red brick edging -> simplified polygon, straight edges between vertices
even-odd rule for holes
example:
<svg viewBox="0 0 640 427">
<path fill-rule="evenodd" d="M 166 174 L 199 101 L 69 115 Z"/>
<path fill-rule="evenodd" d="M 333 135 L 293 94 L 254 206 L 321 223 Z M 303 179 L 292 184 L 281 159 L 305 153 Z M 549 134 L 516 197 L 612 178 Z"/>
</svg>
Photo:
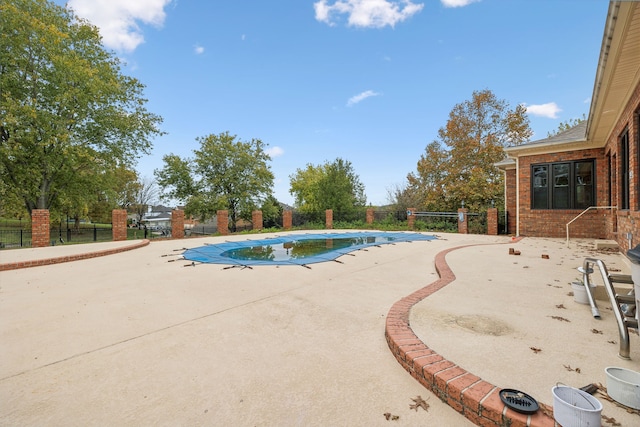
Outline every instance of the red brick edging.
<svg viewBox="0 0 640 427">
<path fill-rule="evenodd" d="M 17 262 L 4 263 L 0 263 L 0 271 L 5 271 L 24 268 L 48 265 L 80 260 L 103 256 L 114 254 L 140 248 L 146 246 L 151 242 L 147 239 L 146 239 L 131 245 L 110 249 L 109 249 L 66 256 Z"/>
<path fill-rule="evenodd" d="M 444 250 L 436 255 L 435 264 L 439 279 L 395 303 L 387 314 L 385 334 L 388 345 L 397 360 L 415 379 L 449 405 L 475 424 L 480 426 L 541 427 L 553 427 L 555 423 L 551 415 L 553 409 L 547 405 L 541 404 L 542 409 L 532 415 L 525 415 L 507 408 L 502 402 L 499 396 L 500 389 L 439 355 L 418 338 L 410 327 L 409 314 L 413 306 L 455 280 L 455 275 L 446 262 L 445 257 L 449 252 L 474 245 L 467 245 Z"/>
</svg>

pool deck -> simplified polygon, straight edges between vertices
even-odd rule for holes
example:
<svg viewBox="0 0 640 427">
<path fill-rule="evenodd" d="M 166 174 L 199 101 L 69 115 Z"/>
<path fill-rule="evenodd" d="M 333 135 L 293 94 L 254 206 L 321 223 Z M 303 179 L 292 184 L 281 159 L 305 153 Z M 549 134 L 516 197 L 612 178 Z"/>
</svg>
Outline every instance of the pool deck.
<svg viewBox="0 0 640 427">
<path fill-rule="evenodd" d="M 440 239 L 375 247 L 306 268 L 297 265 L 225 269 L 221 265 L 189 263 L 178 258 L 183 249 L 228 240 L 263 239 L 278 233 L 176 240 L 118 242 L 0 251 L 0 415 L 0 425 L 120 425 L 356 426 L 417 425 L 460 426 L 509 422 L 513 425 L 553 426 L 553 420 L 541 411 L 530 417 L 508 411 L 496 396 L 500 388 L 516 388 L 536 398 L 542 405 L 552 406 L 551 388 L 558 383 L 578 387 L 593 383 L 606 384 L 604 368 L 612 365 L 640 371 L 640 337 L 631 334 L 631 361 L 618 358 L 618 329 L 607 301 L 598 299 L 602 319 L 594 319 L 588 306 L 574 303 L 569 283 L 580 275 L 576 271 L 585 256 L 601 258 L 610 270 L 629 274 L 623 254 L 595 251 L 593 241 L 573 239 L 568 248 L 563 239 L 537 239 L 436 233 Z M 640 424 L 639 411 L 628 411 L 595 393 L 604 406 L 602 414 L 626 427 Z M 419 395 L 428 403 L 428 410 L 410 408 Z M 510 248 L 520 251 L 520 255 L 509 255 Z"/>
</svg>

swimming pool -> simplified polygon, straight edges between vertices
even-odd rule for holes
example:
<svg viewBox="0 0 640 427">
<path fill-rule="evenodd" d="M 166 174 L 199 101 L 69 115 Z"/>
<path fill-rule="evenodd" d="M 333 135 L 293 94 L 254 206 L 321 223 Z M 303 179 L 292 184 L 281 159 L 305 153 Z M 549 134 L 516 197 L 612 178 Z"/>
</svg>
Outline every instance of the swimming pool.
<svg viewBox="0 0 640 427">
<path fill-rule="evenodd" d="M 293 234 L 266 239 L 241 241 L 206 245 L 186 250 L 183 254 L 184 259 L 194 262 L 245 266 L 256 265 L 304 265 L 335 260 L 339 257 L 368 247 L 405 242 L 435 240 L 436 236 L 410 232 L 346 232 L 337 233 Z"/>
</svg>

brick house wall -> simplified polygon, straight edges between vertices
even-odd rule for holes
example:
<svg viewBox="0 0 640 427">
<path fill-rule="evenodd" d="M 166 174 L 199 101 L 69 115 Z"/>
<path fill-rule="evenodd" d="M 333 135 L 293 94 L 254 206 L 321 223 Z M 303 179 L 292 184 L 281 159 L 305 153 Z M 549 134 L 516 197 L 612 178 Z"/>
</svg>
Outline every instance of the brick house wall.
<svg viewBox="0 0 640 427">
<path fill-rule="evenodd" d="M 629 195 L 629 205 L 630 209 L 618 210 L 615 217 L 610 219 L 611 234 L 606 238 L 616 240 L 620 248 L 624 250 L 629 249 L 629 234 L 631 238 L 631 245 L 634 247 L 640 243 L 640 196 L 639 192 L 640 182 L 640 146 L 640 85 L 637 85 L 619 120 L 607 140 L 604 150 L 607 159 L 611 159 L 611 190 L 610 201 L 613 206 L 619 205 L 622 189 L 621 185 L 622 179 L 622 166 L 620 152 L 620 137 L 626 129 L 629 136 L 629 168 L 631 172 Z"/>
<path fill-rule="evenodd" d="M 640 85 L 637 85 L 629 101 L 603 147 L 598 148 L 558 152 L 518 157 L 519 186 L 517 195 L 515 170 L 505 170 L 505 182 L 506 206 L 509 220 L 508 233 L 516 234 L 516 197 L 519 204 L 519 233 L 524 236 L 541 237 L 566 237 L 566 224 L 581 213 L 584 209 L 543 209 L 535 210 L 531 209 L 531 165 L 541 163 L 551 163 L 589 159 L 595 159 L 595 205 L 603 207 L 608 206 L 619 206 L 621 197 L 622 167 L 620 152 L 620 137 L 626 129 L 629 136 L 629 166 L 631 173 L 629 193 L 629 209 L 600 209 L 589 211 L 570 225 L 569 230 L 570 237 L 607 239 L 616 240 L 621 249 L 625 250 L 640 244 Z"/>
<path fill-rule="evenodd" d="M 515 168 L 506 170 L 505 175 L 505 190 L 507 218 L 507 234 L 515 235 L 517 231 L 517 207 L 516 200 L 517 196 L 516 185 L 516 171 Z"/>
<path fill-rule="evenodd" d="M 535 164 L 590 159 L 595 159 L 596 178 L 596 204 L 600 206 L 607 206 L 608 200 L 607 192 L 608 184 L 608 168 L 603 149 L 592 149 L 588 150 L 579 150 L 530 156 L 519 156 L 519 192 L 520 234 L 525 236 L 538 237 L 566 237 L 566 224 L 580 214 L 584 209 L 531 209 L 531 165 Z M 570 226 L 570 236 L 586 238 L 607 238 L 608 234 L 605 221 L 606 211 L 600 210 L 589 211 Z"/>
</svg>

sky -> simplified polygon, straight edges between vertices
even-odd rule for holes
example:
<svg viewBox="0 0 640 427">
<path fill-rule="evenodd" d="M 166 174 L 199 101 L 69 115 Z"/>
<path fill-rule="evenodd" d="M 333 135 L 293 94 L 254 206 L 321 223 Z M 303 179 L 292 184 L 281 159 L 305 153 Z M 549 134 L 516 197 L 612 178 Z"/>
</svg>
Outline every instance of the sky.
<svg viewBox="0 0 640 427">
<path fill-rule="evenodd" d="M 472 98 L 473 92 L 488 89 L 512 108 L 525 105 L 535 140 L 547 137 L 559 124 L 588 115 L 608 6 L 607 0 L 198 0 L 55 0 L 56 4 L 66 5 L 98 27 L 105 46 L 123 61 L 122 72 L 141 81 L 146 87 L 147 109 L 163 118 L 161 129 L 167 134 L 153 139 L 153 153 L 138 160 L 139 176 L 153 179 L 153 170 L 163 168 L 163 155 L 175 154 L 187 159 L 199 145 L 196 138 L 228 131 L 242 141 L 259 139 L 268 146 L 275 181 L 274 194 L 279 201 L 293 205 L 294 198 L 289 192 L 291 175 L 310 164 L 319 165 L 341 158 L 349 162 L 365 187 L 368 205 L 387 205 L 389 191 L 404 184 L 429 143 L 438 139 L 438 130 L 445 126 L 452 107 Z"/>
</svg>

